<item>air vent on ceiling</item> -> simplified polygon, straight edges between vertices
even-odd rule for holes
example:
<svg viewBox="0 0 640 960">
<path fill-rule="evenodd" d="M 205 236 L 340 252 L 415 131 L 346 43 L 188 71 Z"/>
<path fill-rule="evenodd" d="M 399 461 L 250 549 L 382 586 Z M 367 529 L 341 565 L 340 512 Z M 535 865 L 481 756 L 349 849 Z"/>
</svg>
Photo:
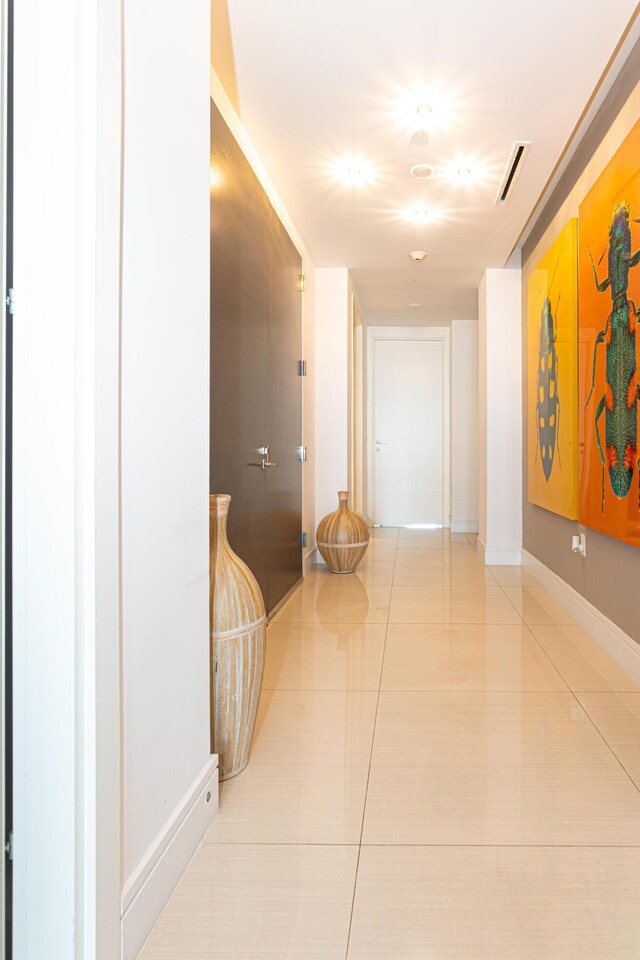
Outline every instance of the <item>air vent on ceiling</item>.
<svg viewBox="0 0 640 960">
<path fill-rule="evenodd" d="M 512 149 L 495 201 L 495 205 L 503 205 L 507 203 L 512 191 L 519 176 L 530 147 L 532 142 L 524 141 L 514 143 Z"/>
</svg>

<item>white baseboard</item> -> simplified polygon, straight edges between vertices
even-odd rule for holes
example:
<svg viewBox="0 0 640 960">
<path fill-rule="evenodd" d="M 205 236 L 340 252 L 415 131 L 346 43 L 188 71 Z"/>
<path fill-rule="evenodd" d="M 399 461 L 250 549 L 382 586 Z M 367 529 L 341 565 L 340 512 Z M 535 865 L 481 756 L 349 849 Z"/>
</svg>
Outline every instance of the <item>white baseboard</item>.
<svg viewBox="0 0 640 960">
<path fill-rule="evenodd" d="M 518 547 L 509 548 L 501 547 L 488 547 L 478 537 L 477 544 L 477 551 L 486 566 L 519 566 L 522 562 L 522 550 Z"/>
<path fill-rule="evenodd" d="M 209 760 L 150 847 L 138 868 L 125 886 L 122 901 L 121 916 L 122 960 L 134 960 L 138 957 L 164 910 L 178 883 L 199 847 L 218 810 L 218 758 L 214 755 Z"/>
<path fill-rule="evenodd" d="M 522 550 L 523 566 L 550 593 L 621 667 L 631 678 L 640 684 L 640 646 L 626 633 L 578 592 L 528 551 Z"/>
<path fill-rule="evenodd" d="M 452 518 L 450 525 L 450 529 L 452 533 L 478 533 L 479 528 L 479 524 L 478 520 L 454 519 Z"/>
<path fill-rule="evenodd" d="M 312 547 L 303 557 L 303 577 L 305 577 L 309 571 L 310 566 L 321 561 L 321 560 L 316 547 Z"/>
</svg>

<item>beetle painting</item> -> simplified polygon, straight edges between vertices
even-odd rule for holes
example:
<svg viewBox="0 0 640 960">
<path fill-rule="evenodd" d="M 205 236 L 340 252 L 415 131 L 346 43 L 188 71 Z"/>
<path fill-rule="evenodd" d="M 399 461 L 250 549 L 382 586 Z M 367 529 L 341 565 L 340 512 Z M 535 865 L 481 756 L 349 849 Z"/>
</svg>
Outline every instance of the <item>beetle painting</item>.
<svg viewBox="0 0 640 960">
<path fill-rule="evenodd" d="M 640 129 L 638 122 L 580 205 L 579 289 L 580 293 L 580 341 L 583 352 L 580 374 L 580 392 L 582 404 L 580 484 L 580 520 L 595 529 L 640 546 L 640 478 L 638 420 L 640 397 L 638 385 L 638 346 L 640 339 L 636 304 L 640 295 Z"/>
<path fill-rule="evenodd" d="M 537 388 L 538 393 L 536 406 L 538 446 L 540 453 L 543 473 L 546 481 L 550 479 L 554 464 L 559 427 L 560 403 L 558 392 L 558 378 L 557 374 L 558 362 L 556 348 L 556 328 L 554 317 L 558 310 L 560 297 L 553 312 L 550 297 L 545 296 L 541 312 L 538 355 Z"/>
<path fill-rule="evenodd" d="M 590 403 L 595 385 L 598 345 L 605 344 L 606 354 L 605 390 L 597 405 L 595 416 L 595 437 L 602 466 L 602 509 L 604 510 L 604 478 L 606 469 L 614 496 L 623 500 L 629 493 L 636 466 L 638 446 L 638 398 L 639 394 L 636 353 L 637 313 L 635 304 L 628 297 L 629 271 L 640 264 L 640 248 L 633 253 L 630 224 L 631 218 L 628 205 L 622 201 L 614 209 L 608 238 L 608 275 L 599 282 L 597 267 L 589 250 L 595 284 L 598 292 L 603 293 L 609 288 L 612 304 L 605 326 L 597 335 L 594 346 L 591 390 L 586 405 Z M 605 415 L 605 444 L 603 449 L 600 430 L 600 420 Z"/>
<path fill-rule="evenodd" d="M 557 236 L 528 278 L 528 497 L 530 502 L 572 519 L 577 517 L 577 220 L 572 219 Z"/>
</svg>

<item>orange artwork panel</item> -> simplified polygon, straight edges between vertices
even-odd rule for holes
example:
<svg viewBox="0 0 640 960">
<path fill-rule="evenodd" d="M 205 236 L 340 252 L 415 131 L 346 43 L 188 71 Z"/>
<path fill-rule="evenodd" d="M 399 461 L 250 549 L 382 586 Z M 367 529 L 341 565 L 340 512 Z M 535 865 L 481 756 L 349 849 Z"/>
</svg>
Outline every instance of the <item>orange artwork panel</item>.
<svg viewBox="0 0 640 960">
<path fill-rule="evenodd" d="M 637 307 L 640 303 L 640 120 L 601 174 L 579 207 L 579 519 L 584 525 L 640 547 L 640 493 L 638 459 L 639 438 L 638 433 L 638 346 L 640 331 L 636 318 Z"/>
</svg>

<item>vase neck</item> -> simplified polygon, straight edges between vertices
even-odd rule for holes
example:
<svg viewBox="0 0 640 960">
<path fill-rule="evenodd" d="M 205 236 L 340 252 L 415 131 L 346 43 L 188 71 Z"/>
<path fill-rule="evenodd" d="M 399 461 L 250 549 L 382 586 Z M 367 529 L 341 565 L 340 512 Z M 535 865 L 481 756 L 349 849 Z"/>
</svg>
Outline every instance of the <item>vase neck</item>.
<svg viewBox="0 0 640 960">
<path fill-rule="evenodd" d="M 218 545 L 227 545 L 227 521 L 229 506 L 231 499 L 230 495 L 224 494 L 215 494 L 210 496 L 210 549 L 213 551 Z"/>
<path fill-rule="evenodd" d="M 338 491 L 339 506 L 339 510 L 348 510 L 348 499 L 349 495 L 348 491 Z"/>
</svg>

